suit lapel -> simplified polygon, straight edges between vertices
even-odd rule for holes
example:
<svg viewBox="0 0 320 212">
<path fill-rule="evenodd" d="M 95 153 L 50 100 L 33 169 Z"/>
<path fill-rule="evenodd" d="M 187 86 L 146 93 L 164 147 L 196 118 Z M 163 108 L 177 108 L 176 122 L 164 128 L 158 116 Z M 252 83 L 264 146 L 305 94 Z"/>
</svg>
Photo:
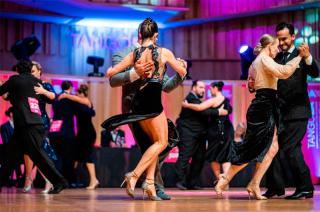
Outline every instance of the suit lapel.
<svg viewBox="0 0 320 212">
<path fill-rule="evenodd" d="M 299 53 L 297 48 L 295 48 L 292 53 L 291 53 L 286 61 L 287 62 L 291 61 L 291 60 L 297 56 L 298 56 Z"/>
</svg>

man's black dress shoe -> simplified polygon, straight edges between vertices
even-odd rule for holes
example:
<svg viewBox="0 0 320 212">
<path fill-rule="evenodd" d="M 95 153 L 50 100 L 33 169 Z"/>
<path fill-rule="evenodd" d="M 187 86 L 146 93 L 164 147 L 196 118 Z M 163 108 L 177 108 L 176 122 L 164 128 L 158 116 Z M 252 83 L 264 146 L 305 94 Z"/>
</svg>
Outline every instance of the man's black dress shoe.
<svg viewBox="0 0 320 212">
<path fill-rule="evenodd" d="M 68 188 L 68 183 L 66 181 L 62 181 L 64 182 L 59 183 L 55 185 L 54 184 L 54 189 L 48 192 L 48 194 L 57 194 L 61 192 L 63 190 L 67 188 Z"/>
<path fill-rule="evenodd" d="M 293 192 L 295 193 L 289 196 L 286 196 L 285 199 L 290 200 L 295 200 L 302 199 L 313 198 L 313 191 L 295 191 L 297 192 Z"/>
<path fill-rule="evenodd" d="M 163 200 L 171 200 L 171 196 L 170 196 L 167 194 L 166 193 L 163 186 L 159 184 L 155 184 L 156 192 L 157 196 L 161 198 Z"/>
<path fill-rule="evenodd" d="M 277 190 L 272 190 L 268 189 L 262 196 L 264 196 L 268 198 L 268 199 L 273 197 L 276 196 L 281 196 L 285 194 L 285 191 L 284 190 L 280 190 L 276 191 Z"/>
</svg>

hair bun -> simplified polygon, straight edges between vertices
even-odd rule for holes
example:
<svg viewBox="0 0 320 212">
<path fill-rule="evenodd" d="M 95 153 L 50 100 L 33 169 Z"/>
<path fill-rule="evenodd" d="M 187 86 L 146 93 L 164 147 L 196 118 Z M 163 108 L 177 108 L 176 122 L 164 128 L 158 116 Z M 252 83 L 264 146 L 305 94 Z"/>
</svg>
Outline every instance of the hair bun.
<svg viewBox="0 0 320 212">
<path fill-rule="evenodd" d="M 263 48 L 262 44 L 260 43 L 262 42 L 258 42 L 258 43 L 255 47 L 253 52 L 254 52 L 255 55 L 258 55 L 261 51 Z"/>
</svg>

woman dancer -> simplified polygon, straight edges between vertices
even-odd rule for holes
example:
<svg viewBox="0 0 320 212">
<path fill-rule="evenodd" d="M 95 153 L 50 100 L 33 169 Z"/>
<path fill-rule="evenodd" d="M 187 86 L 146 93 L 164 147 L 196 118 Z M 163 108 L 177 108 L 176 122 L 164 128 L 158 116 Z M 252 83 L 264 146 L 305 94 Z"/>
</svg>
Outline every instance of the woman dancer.
<svg viewBox="0 0 320 212">
<path fill-rule="evenodd" d="M 244 141 L 234 146 L 234 154 L 232 154 L 232 165 L 227 173 L 221 177 L 215 188 L 218 197 L 222 197 L 222 192 L 228 185 L 228 184 L 235 174 L 245 167 L 250 161 L 257 160 L 256 170 L 247 188 L 248 193 L 253 195 L 256 199 L 261 200 L 268 199 L 260 194 L 260 183 L 262 178 L 278 150 L 278 144 L 275 127 L 276 115 L 276 99 L 277 79 L 285 79 L 291 76 L 299 64 L 302 58 L 305 54 L 305 46 L 301 44 L 300 51 L 300 55 L 284 65 L 277 64 L 273 59 L 278 54 L 278 49 L 279 41 L 270 35 L 266 34 L 261 37 L 259 44 L 255 48 L 255 52 L 258 56 L 252 64 L 249 70 L 249 77 L 255 80 L 254 87 L 256 93 L 255 98 L 252 102 L 247 112 L 247 130 L 245 136 Z"/>
<path fill-rule="evenodd" d="M 231 151 L 231 147 L 234 136 L 234 130 L 231 122 L 228 116 L 220 116 L 217 118 L 211 118 L 208 123 L 208 130 L 207 134 L 208 142 L 208 146 L 206 154 L 206 158 L 211 165 L 212 170 L 217 180 L 214 183 L 214 187 L 221 175 L 220 164 L 222 167 L 223 173 L 226 173 L 229 169 L 231 165 L 230 161 Z M 224 84 L 222 81 L 218 81 L 211 84 L 211 88 L 210 90 L 213 97 L 207 100 L 200 104 L 192 104 L 185 102 L 183 102 L 182 106 L 193 110 L 200 111 L 213 107 L 214 108 L 219 108 L 223 105 L 225 109 L 229 110 L 229 115 L 232 111 L 232 108 L 227 97 L 223 96 L 222 91 Z"/>
<path fill-rule="evenodd" d="M 76 96 L 69 94 L 64 93 L 59 96 L 59 99 L 67 98 L 75 102 L 80 103 L 75 105 L 76 111 L 77 125 L 78 133 L 75 140 L 76 148 L 76 158 L 75 169 L 79 163 L 85 163 L 89 173 L 90 179 L 89 185 L 85 189 L 91 190 L 95 189 L 99 184 L 99 182 L 96 177 L 95 167 L 93 155 L 93 150 L 96 139 L 96 132 L 92 122 L 92 117 L 96 115 L 92 104 L 88 97 L 88 93 L 89 87 L 85 84 L 81 84 L 77 90 Z"/>
<path fill-rule="evenodd" d="M 55 93 L 53 88 L 51 84 L 47 82 L 43 82 L 43 83 L 38 85 L 35 89 L 36 93 L 42 96 L 39 103 L 39 108 L 40 106 L 42 120 L 43 120 L 46 133 L 45 139 L 43 142 L 43 147 L 46 152 L 51 160 L 57 160 L 56 156 L 48 141 L 48 137 L 47 136 L 49 132 L 50 124 L 50 120 L 48 115 L 46 111 L 46 103 L 52 103 L 55 98 Z M 24 156 L 25 166 L 26 170 L 25 183 L 23 190 L 23 192 L 28 192 L 31 190 L 33 181 L 32 173 L 36 171 L 36 166 L 33 170 L 34 163 L 26 153 Z M 33 66 L 31 73 L 34 77 L 40 79 L 42 74 L 42 67 L 38 62 L 32 61 Z M 40 173 L 45 180 L 45 189 L 41 193 L 47 193 L 54 188 L 53 186 L 42 173 L 39 169 Z"/>
<path fill-rule="evenodd" d="M 133 65 L 140 59 L 147 62 L 153 62 L 154 66 L 150 73 L 143 78 L 144 83 L 136 94 L 132 104 L 132 113 L 118 115 L 110 118 L 101 125 L 108 130 L 116 128 L 120 125 L 135 122 L 139 122 L 140 126 L 150 138 L 153 143 L 143 155 L 135 169 L 125 175 L 124 183 L 126 183 L 126 190 L 129 196 L 134 197 L 134 189 L 137 181 L 144 171 L 146 171 L 146 179 L 142 186 L 144 191 L 151 200 L 162 200 L 156 194 L 154 183 L 154 177 L 158 156 L 168 145 L 168 128 L 167 119 L 163 110 L 161 101 L 162 81 L 165 71 L 165 63 L 169 64 L 182 78 L 186 75 L 186 63 L 177 60 L 170 50 L 156 46 L 156 42 L 158 35 L 158 28 L 157 23 L 150 18 L 146 18 L 140 25 L 140 33 L 142 37 L 142 43 L 141 47 L 136 49 L 124 58 L 124 60 L 115 66 L 108 69 L 107 76 L 111 77 L 115 74 L 120 72 Z"/>
</svg>

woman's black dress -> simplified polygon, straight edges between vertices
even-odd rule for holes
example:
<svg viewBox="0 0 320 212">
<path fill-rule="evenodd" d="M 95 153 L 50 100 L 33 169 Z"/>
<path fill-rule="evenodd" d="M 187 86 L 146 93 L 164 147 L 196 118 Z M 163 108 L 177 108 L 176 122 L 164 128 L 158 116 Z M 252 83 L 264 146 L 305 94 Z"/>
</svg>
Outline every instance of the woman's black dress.
<svg viewBox="0 0 320 212">
<path fill-rule="evenodd" d="M 96 132 L 92 122 L 92 117 L 96 116 L 95 115 L 95 111 L 94 109 L 82 104 L 76 103 L 76 108 L 77 128 L 77 132 L 78 132 L 75 139 L 76 153 L 76 161 L 83 163 L 93 163 L 94 161 L 93 150 L 96 139 Z"/>
<path fill-rule="evenodd" d="M 274 131 L 276 124 L 277 119 L 276 102 L 276 97 L 277 91 L 272 89 L 260 89 L 256 91 L 256 95 L 247 111 L 247 128 L 245 136 L 243 142 L 234 145 L 232 156 L 232 164 L 239 165 L 253 161 L 262 162 L 263 159 L 270 147 L 273 139 Z"/>
<path fill-rule="evenodd" d="M 208 162 L 214 162 L 223 163 L 231 161 L 231 150 L 232 144 L 234 137 L 234 131 L 233 126 L 228 116 L 220 116 L 217 118 L 210 118 L 208 125 L 208 131 L 207 135 L 208 141 L 208 146 L 207 150 L 206 155 Z M 217 108 L 220 108 L 223 104 L 225 109 L 227 109 L 231 114 L 232 108 L 227 97 Z"/>
<path fill-rule="evenodd" d="M 41 116 L 44 124 L 45 132 L 45 138 L 43 142 L 43 148 L 51 160 L 57 160 L 57 157 L 54 151 L 49 142 L 48 136 L 50 128 L 50 119 L 46 111 L 46 105 L 47 103 L 51 104 L 55 101 L 50 99 L 44 96 L 41 96 L 39 103 L 39 107 L 41 111 Z M 42 84 L 43 88 L 50 92 L 51 92 L 55 93 L 54 89 L 50 83 L 44 82 Z"/>
<path fill-rule="evenodd" d="M 102 127 L 108 130 L 112 130 L 116 128 L 121 125 L 128 124 L 134 122 L 140 121 L 158 116 L 163 110 L 161 99 L 162 87 L 162 79 L 160 79 L 159 65 L 158 58 L 158 47 L 149 46 L 147 47 L 143 47 L 139 48 L 134 51 L 135 59 L 135 63 L 140 57 L 144 50 L 148 48 L 152 51 L 152 59 L 154 63 L 155 67 L 155 71 L 153 72 L 152 77 L 144 80 L 144 83 L 140 90 L 135 94 L 132 104 L 131 108 L 133 113 L 127 113 L 113 116 L 108 119 L 102 123 Z"/>
</svg>

